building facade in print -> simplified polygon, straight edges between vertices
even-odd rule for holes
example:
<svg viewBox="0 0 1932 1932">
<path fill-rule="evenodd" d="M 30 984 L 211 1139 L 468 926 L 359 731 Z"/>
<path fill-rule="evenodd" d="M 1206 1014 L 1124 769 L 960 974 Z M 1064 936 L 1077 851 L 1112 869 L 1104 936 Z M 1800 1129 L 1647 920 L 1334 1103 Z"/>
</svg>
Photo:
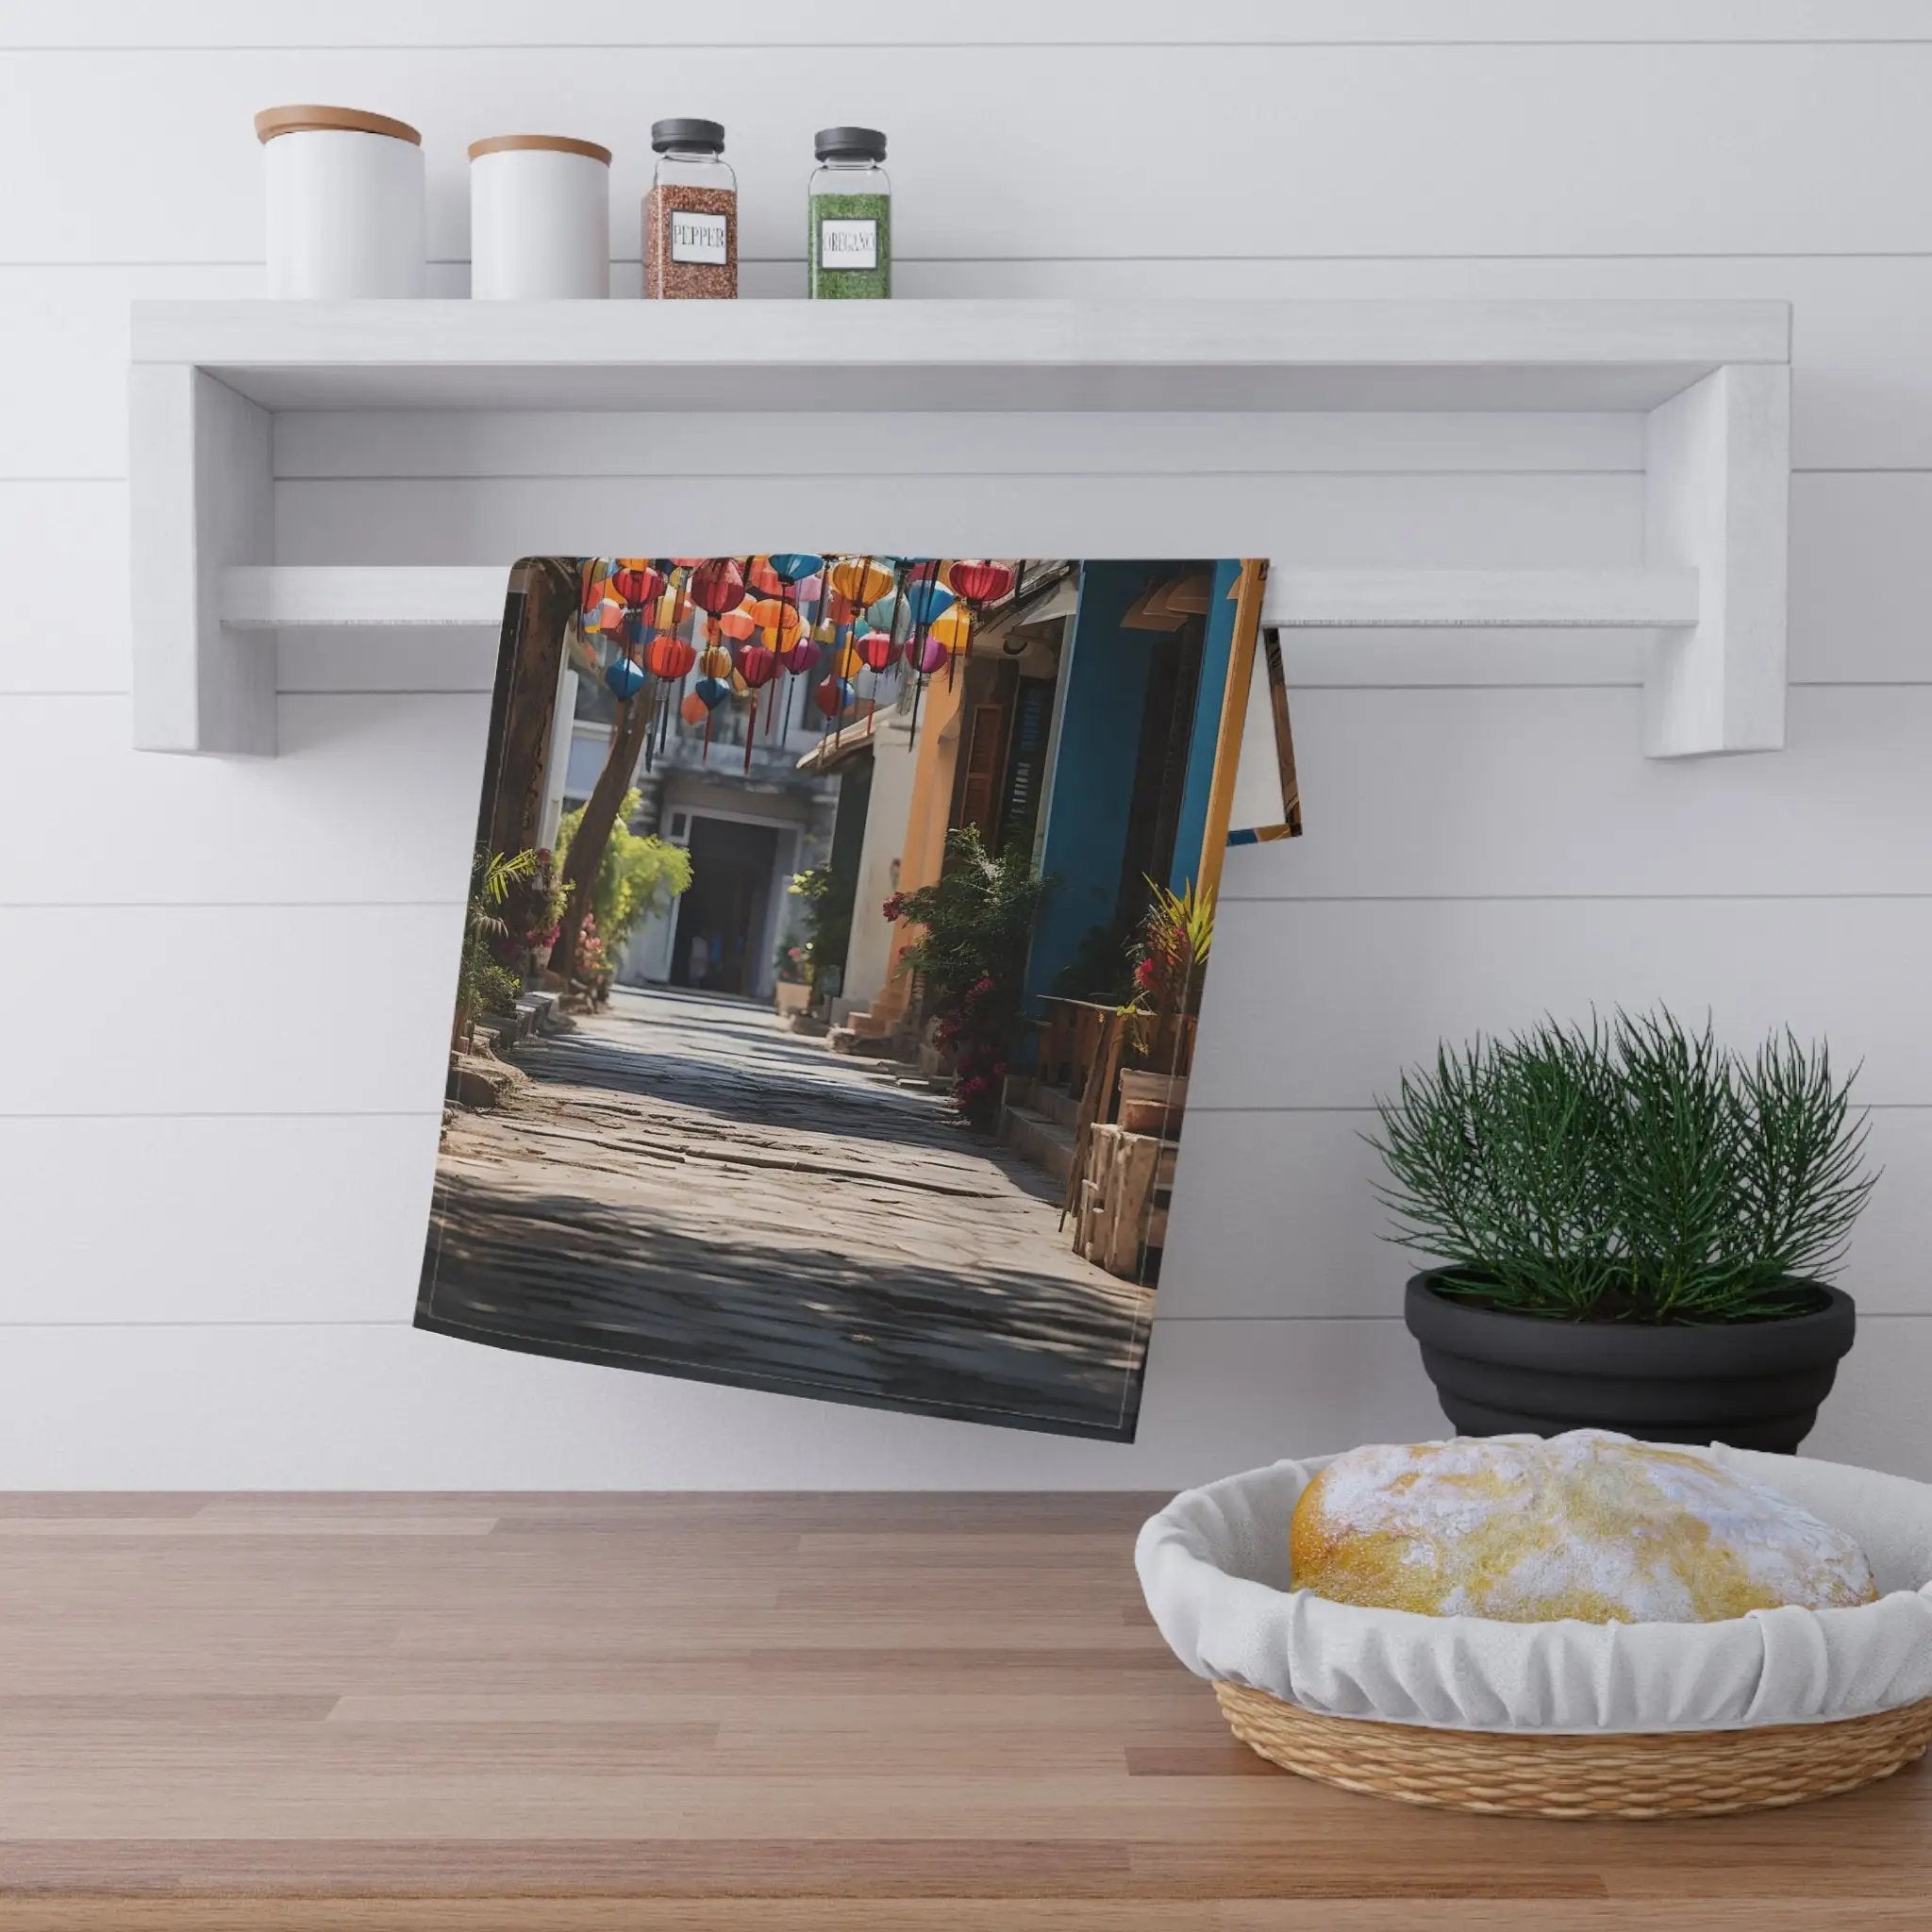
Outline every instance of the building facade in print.
<svg viewBox="0 0 1932 1932">
<path fill-rule="evenodd" d="M 918 1025 L 915 987 L 896 963 L 911 937 L 876 913 L 889 895 L 916 890 L 939 877 L 950 832 L 971 825 L 991 851 L 1022 850 L 1050 881 L 1027 968 L 1028 997 L 1119 998 L 1131 937 L 1148 909 L 1151 881 L 1178 892 L 1201 879 L 1225 678 L 1235 633 L 1238 563 L 1048 561 L 1032 564 L 1013 597 L 981 625 L 957 672 L 871 721 L 871 728 L 824 739 L 801 763 L 859 794 L 865 827 L 848 858 L 855 919 L 834 1017 L 859 1043 L 907 1047 Z"/>
<path fill-rule="evenodd" d="M 799 759 L 819 741 L 818 720 L 808 723 L 801 693 L 787 690 L 753 730 L 748 713 L 727 705 L 711 717 L 709 732 L 688 722 L 660 694 L 652 693 L 661 710 L 631 779 L 640 800 L 630 826 L 690 851 L 692 885 L 670 908 L 649 915 L 625 941 L 616 971 L 620 984 L 689 987 L 763 999 L 772 995 L 778 958 L 795 926 L 796 906 L 788 890 L 793 874 L 824 862 L 830 848 L 838 789 L 832 779 L 799 770 Z M 562 796 L 564 811 L 582 804 L 608 757 L 615 699 L 597 678 L 578 680 Z"/>
</svg>

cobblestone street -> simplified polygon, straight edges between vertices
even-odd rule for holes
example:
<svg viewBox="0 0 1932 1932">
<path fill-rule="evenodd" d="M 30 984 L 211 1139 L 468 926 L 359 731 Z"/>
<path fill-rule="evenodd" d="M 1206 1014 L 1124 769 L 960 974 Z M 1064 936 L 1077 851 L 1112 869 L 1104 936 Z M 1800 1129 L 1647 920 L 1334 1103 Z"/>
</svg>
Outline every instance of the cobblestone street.
<svg viewBox="0 0 1932 1932">
<path fill-rule="evenodd" d="M 431 1233 L 435 1324 L 462 1332 L 471 1321 L 578 1356 L 616 1342 L 685 1373 L 805 1393 L 817 1391 L 1116 1436 L 1130 1428 L 1154 1291 L 1113 1276 L 1073 1254 L 1058 1225 L 1058 1188 L 1033 1166 L 958 1125 L 947 1103 L 891 1063 L 832 1056 L 819 1041 L 787 1033 L 760 1004 L 675 990 L 618 989 L 608 1009 L 519 1049 L 515 1063 L 528 1077 L 492 1112 L 456 1112 L 447 1127 Z"/>
</svg>

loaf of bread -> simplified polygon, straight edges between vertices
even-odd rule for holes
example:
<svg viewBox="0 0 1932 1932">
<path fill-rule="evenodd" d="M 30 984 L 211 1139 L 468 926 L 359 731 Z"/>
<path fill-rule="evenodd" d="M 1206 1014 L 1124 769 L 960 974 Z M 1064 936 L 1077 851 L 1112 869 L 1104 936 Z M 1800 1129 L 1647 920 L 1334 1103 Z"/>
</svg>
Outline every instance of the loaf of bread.
<svg viewBox="0 0 1932 1932">
<path fill-rule="evenodd" d="M 1322 1469 L 1298 1499 L 1291 1530 L 1291 1585 L 1339 1602 L 1440 1615 L 1470 1615 L 1513 1622 L 1574 1619 L 1593 1623 L 1709 1622 L 1790 1604 L 1820 1609 L 1872 1602 L 1877 1595 L 1869 1565 L 1856 1541 L 1771 1490 L 1701 1456 L 1596 1430 L 1578 1430 L 1548 1441 L 1521 1436 L 1357 1448 Z"/>
</svg>

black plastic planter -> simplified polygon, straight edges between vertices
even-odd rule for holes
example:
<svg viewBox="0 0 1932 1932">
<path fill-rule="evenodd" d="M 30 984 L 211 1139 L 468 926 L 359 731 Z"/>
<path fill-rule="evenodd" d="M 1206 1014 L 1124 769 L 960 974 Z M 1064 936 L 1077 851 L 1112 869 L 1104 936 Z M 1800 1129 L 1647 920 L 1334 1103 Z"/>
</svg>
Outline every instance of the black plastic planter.
<svg viewBox="0 0 1932 1932">
<path fill-rule="evenodd" d="M 1446 1416 L 1460 1434 L 1536 1433 L 1546 1437 L 1577 1427 L 1597 1426 L 1650 1441 L 1712 1443 L 1791 1453 L 1807 1434 L 1855 1335 L 1856 1308 L 1849 1295 L 1819 1283 L 1817 1309 L 1781 1320 L 1723 1326 L 1650 1326 L 1577 1323 L 1491 1310 L 1438 1291 L 1434 1274 L 1421 1274 L 1407 1284 L 1406 1317 Z"/>
</svg>

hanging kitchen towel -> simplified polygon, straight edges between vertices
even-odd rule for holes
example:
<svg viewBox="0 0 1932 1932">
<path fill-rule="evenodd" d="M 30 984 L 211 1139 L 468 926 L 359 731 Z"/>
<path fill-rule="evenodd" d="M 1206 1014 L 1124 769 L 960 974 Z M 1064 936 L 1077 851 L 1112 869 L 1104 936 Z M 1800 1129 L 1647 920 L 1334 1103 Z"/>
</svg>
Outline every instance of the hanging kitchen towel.
<svg viewBox="0 0 1932 1932">
<path fill-rule="evenodd" d="M 775 553 L 715 558 L 525 558 L 510 575 L 454 1003 L 448 1095 L 416 1317 L 418 1327 L 508 1348 L 790 1393 L 1116 1441 L 1133 1439 L 1225 844 L 1299 828 L 1278 658 L 1258 637 L 1258 561 L 928 558 Z"/>
</svg>

